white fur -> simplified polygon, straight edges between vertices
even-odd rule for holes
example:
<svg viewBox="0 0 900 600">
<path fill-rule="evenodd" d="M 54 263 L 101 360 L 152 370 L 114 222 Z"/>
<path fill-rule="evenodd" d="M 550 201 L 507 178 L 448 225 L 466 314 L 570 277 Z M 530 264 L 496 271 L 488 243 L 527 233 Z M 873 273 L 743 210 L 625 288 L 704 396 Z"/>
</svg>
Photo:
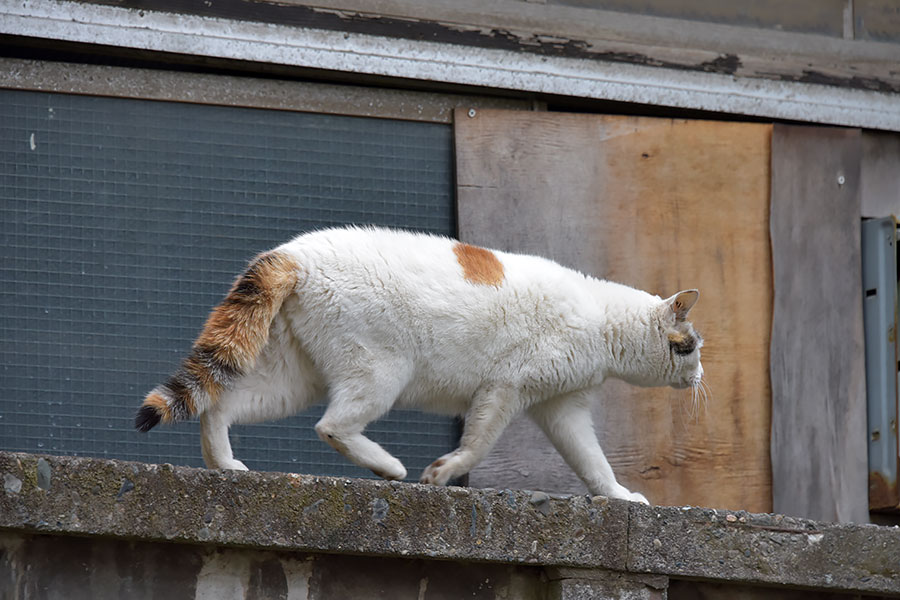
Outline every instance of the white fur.
<svg viewBox="0 0 900 600">
<path fill-rule="evenodd" d="M 400 462 L 363 434 L 366 425 L 398 406 L 467 417 L 460 447 L 427 467 L 421 481 L 440 484 L 467 472 L 485 456 L 513 416 L 527 410 L 592 493 L 647 502 L 643 496 L 619 486 L 595 436 L 590 418 L 589 399 L 608 376 L 644 386 L 695 386 L 702 376 L 698 350 L 684 357 L 671 351 L 666 335 L 677 323 L 671 302 L 636 289 L 591 278 L 542 258 L 495 252 L 505 271 L 499 287 L 467 281 L 453 250 L 454 240 L 393 230 L 347 228 L 320 231 L 298 237 L 278 249 L 297 260 L 299 282 L 272 323 L 270 337 L 252 372 L 238 380 L 202 418 L 204 459 L 209 467 L 244 469 L 244 465 L 233 458 L 226 430 L 231 423 L 268 420 L 297 413 L 326 395 L 329 405 L 316 430 L 319 436 L 353 462 L 389 479 L 403 479 L 407 471 Z"/>
</svg>

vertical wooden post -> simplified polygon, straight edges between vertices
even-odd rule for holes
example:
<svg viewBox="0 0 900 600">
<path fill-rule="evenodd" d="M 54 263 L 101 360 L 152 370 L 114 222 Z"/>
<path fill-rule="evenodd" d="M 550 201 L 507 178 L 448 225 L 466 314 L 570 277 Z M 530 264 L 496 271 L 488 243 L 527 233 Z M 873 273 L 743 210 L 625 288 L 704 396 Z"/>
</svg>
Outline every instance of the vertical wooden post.
<svg viewBox="0 0 900 600">
<path fill-rule="evenodd" d="M 860 240 L 860 134 L 858 130 L 777 125 L 773 131 L 771 231 L 774 284 L 774 305 L 771 349 L 773 502 L 775 511 L 824 521 L 868 521 L 865 376 Z"/>
</svg>

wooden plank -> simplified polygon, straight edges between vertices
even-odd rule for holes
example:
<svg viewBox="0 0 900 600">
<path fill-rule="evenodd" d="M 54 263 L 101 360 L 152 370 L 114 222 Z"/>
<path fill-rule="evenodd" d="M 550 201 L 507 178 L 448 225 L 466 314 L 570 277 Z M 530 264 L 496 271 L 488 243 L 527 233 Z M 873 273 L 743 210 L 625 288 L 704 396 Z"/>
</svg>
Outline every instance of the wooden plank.
<svg viewBox="0 0 900 600">
<path fill-rule="evenodd" d="M 701 289 L 701 299 L 692 317 L 707 340 L 702 359 L 714 394 L 705 412 L 692 419 L 686 392 L 669 389 L 638 389 L 611 380 L 594 408 L 595 427 L 621 483 L 646 494 L 655 504 L 689 504 L 757 511 L 771 510 L 769 441 L 770 409 L 768 358 L 772 295 L 768 230 L 770 125 L 549 113 L 480 111 L 473 117 L 458 111 L 455 122 L 460 236 L 464 241 L 510 250 L 544 255 L 586 272 L 664 295 L 692 286 Z M 584 488 L 533 424 L 522 418 L 511 426 L 489 458 L 470 475 L 471 485 L 583 493 Z"/>
<path fill-rule="evenodd" d="M 868 521 L 867 478 L 866 411 L 860 240 L 860 170 L 861 138 L 859 130 L 817 128 L 778 125 L 773 132 L 771 230 L 774 284 L 771 362 L 773 415 L 772 444 L 774 510 L 778 512 L 828 521 Z"/>
<path fill-rule="evenodd" d="M 892 215 L 900 217 L 900 134 L 891 132 L 863 131 L 862 139 L 861 184 L 860 188 L 861 202 L 861 214 L 865 217 L 883 217 Z"/>
<path fill-rule="evenodd" d="M 631 0 L 546 0 L 548 4 L 556 4 L 647 15 L 675 19 L 732 25 L 736 27 L 749 27 L 808 33 L 837 37 L 841 37 L 843 32 L 843 12 L 846 0 L 795 0 L 789 3 L 776 0 L 765 0 L 748 3 L 722 2 L 718 0 L 682 0 L 676 3 L 669 0 L 644 0 L 638 3 Z"/>
</svg>

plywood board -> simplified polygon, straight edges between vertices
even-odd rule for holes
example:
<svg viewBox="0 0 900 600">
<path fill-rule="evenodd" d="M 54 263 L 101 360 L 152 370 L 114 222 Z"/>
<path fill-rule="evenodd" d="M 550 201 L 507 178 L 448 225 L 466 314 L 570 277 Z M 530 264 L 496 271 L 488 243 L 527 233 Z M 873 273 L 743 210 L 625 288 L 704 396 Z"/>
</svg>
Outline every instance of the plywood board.
<svg viewBox="0 0 900 600">
<path fill-rule="evenodd" d="M 699 415 L 691 416 L 687 392 L 668 389 L 640 389 L 609 381 L 595 404 L 594 419 L 601 442 L 621 482 L 659 504 L 698 505 L 758 511 L 771 510 L 769 439 L 770 417 L 769 351 L 772 289 L 768 223 L 771 127 L 766 125 L 533 112 L 478 111 L 474 117 L 458 111 L 455 122 L 460 236 L 465 241 L 508 250 L 540 254 L 593 275 L 633 285 L 665 297 L 683 288 L 700 288 L 702 297 L 691 316 L 706 339 L 703 361 L 714 396 Z M 511 426 L 487 460 L 470 474 L 470 485 L 525 488 L 581 493 L 586 490 L 533 424 L 522 418 Z"/>
<path fill-rule="evenodd" d="M 861 137 L 859 130 L 778 125 L 773 132 L 771 230 L 775 297 L 772 330 L 771 362 L 773 415 L 772 446 L 774 507 L 777 512 L 829 521 L 868 521 L 865 375 L 860 240 L 860 171 Z"/>
<path fill-rule="evenodd" d="M 872 131 L 864 131 L 862 135 L 862 152 L 860 182 L 861 213 L 863 217 L 879 218 L 892 215 L 900 218 L 900 133 Z"/>
</svg>

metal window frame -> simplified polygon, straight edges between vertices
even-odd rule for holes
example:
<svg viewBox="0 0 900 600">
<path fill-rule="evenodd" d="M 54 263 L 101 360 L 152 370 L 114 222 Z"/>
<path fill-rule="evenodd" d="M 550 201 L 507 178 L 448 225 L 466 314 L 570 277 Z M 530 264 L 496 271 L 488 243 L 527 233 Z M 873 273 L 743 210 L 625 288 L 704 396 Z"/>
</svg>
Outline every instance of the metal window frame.
<svg viewBox="0 0 900 600">
<path fill-rule="evenodd" d="M 212 106 L 221 106 L 422 122 L 451 125 L 456 108 L 531 110 L 539 106 L 529 101 L 458 94 L 424 92 L 300 81 L 291 81 L 253 77 L 87 64 L 25 59 L 0 58 L 0 89 L 128 99 L 185 103 Z M 460 435 L 462 426 L 458 422 L 456 436 Z M 455 481 L 464 485 L 465 477 Z"/>
<path fill-rule="evenodd" d="M 898 352 L 898 221 L 892 216 L 864 221 L 862 227 L 863 295 L 865 338 L 868 429 L 869 491 L 870 510 L 900 510 L 900 442 L 898 438 L 898 379 L 900 372 Z"/>
</svg>

